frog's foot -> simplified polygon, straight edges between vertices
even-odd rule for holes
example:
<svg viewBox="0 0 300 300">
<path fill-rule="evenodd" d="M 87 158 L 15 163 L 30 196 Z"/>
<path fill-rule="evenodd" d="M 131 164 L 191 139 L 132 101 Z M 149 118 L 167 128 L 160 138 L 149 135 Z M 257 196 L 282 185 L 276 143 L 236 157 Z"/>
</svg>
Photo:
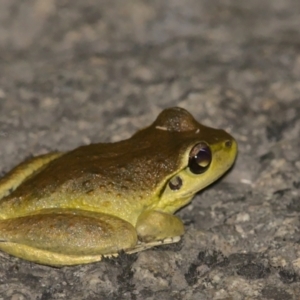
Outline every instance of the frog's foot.
<svg viewBox="0 0 300 300">
<path fill-rule="evenodd" d="M 138 243 L 133 249 L 135 252 L 150 248 L 158 245 L 175 243 L 179 241 L 184 232 L 184 226 L 181 220 L 177 217 L 171 214 L 159 211 L 151 210 L 147 210 L 142 213 L 139 217 L 136 225 L 136 229 L 139 240 L 142 243 Z"/>
<path fill-rule="evenodd" d="M 174 237 L 166 238 L 166 239 L 149 242 L 145 243 L 146 242 L 141 242 L 139 241 L 136 246 L 125 251 L 125 253 L 130 254 L 131 254 L 146 250 L 157 246 L 171 244 L 179 242 L 181 239 L 181 237 L 180 236 L 176 236 Z"/>
</svg>

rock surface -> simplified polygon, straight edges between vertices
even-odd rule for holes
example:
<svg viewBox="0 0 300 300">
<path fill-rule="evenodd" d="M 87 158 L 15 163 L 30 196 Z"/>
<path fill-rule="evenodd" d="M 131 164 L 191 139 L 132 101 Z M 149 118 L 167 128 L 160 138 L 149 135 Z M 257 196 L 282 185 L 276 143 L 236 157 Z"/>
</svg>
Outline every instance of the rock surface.
<svg viewBox="0 0 300 300">
<path fill-rule="evenodd" d="M 207 0 L 109 1 L 2 0 L 0 6 L 0 170 L 3 174 L 26 157 L 56 150 L 69 150 L 79 145 L 102 141 L 114 141 L 127 138 L 139 128 L 148 125 L 164 107 L 180 106 L 190 110 L 198 120 L 207 125 L 227 129 L 239 142 L 239 157 L 233 170 L 224 178 L 196 196 L 192 203 L 177 213 L 186 224 L 186 234 L 178 245 L 160 247 L 133 255 L 122 255 L 118 258 L 87 265 L 57 269 L 30 263 L 0 252 L 0 299 L 235 299 L 256 299 L 291 300 L 300 298 L 300 88 L 300 56 L 299 51 L 300 29 L 300 5 L 298 0 L 211 1 Z"/>
</svg>

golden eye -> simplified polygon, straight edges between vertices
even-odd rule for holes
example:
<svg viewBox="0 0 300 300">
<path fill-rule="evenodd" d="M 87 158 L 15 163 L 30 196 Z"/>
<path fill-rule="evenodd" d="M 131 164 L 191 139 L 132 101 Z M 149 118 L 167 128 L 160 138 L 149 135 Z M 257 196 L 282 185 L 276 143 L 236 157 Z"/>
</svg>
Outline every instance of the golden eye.
<svg viewBox="0 0 300 300">
<path fill-rule="evenodd" d="M 188 165 L 191 172 L 195 174 L 201 174 L 205 172 L 209 167 L 212 160 L 212 154 L 210 148 L 205 143 L 201 142 L 201 143 L 196 144 L 192 149 L 189 155 L 189 163 Z"/>
</svg>

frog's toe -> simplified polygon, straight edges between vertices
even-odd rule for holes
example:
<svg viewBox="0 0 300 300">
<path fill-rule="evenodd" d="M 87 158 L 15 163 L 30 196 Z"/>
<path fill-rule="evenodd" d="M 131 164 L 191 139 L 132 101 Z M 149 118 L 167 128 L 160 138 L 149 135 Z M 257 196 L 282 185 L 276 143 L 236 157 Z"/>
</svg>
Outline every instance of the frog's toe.
<svg viewBox="0 0 300 300">
<path fill-rule="evenodd" d="M 144 243 L 146 242 L 141 242 L 139 241 L 135 247 L 125 251 L 128 254 L 130 254 L 138 252 L 152 248 L 158 246 L 163 245 L 176 243 L 180 241 L 181 240 L 181 236 L 176 236 L 174 237 L 170 237 L 162 240 L 158 240 L 150 242 Z"/>
</svg>

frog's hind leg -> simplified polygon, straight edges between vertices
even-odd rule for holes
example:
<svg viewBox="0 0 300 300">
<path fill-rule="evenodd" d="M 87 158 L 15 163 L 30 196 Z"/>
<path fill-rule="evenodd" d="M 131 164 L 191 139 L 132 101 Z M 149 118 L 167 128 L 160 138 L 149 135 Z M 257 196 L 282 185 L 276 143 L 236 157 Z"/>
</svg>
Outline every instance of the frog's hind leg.
<svg viewBox="0 0 300 300">
<path fill-rule="evenodd" d="M 31 158 L 23 162 L 14 168 L 2 178 L 0 178 L 0 199 L 8 195 L 12 192 L 22 183 L 27 179 L 41 170 L 43 166 L 47 165 L 51 161 L 64 154 L 60 152 L 54 152 L 47 154 Z"/>
<path fill-rule="evenodd" d="M 0 220 L 0 249 L 15 256 L 42 264 L 58 266 L 79 264 L 92 262 L 101 260 L 101 256 L 111 256 L 116 255 L 119 251 L 134 247 L 137 242 L 137 236 L 135 228 L 129 223 L 117 217 L 105 214 L 78 210 L 58 209 L 52 209 L 50 210 L 40 211 L 39 214 L 31 215 L 4 220 Z"/>
</svg>

